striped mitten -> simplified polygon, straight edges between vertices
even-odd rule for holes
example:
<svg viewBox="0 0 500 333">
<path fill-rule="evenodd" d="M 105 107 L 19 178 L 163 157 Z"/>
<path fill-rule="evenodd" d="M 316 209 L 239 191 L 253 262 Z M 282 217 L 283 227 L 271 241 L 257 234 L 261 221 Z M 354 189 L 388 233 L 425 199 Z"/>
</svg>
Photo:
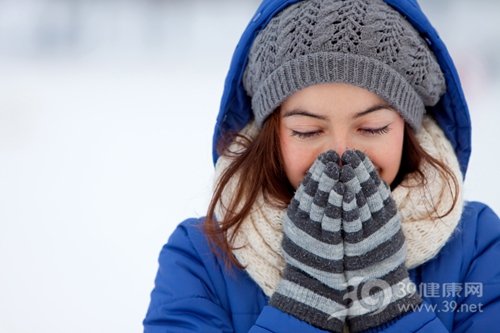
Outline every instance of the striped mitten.
<svg viewBox="0 0 500 333">
<path fill-rule="evenodd" d="M 275 292 L 271 298 L 269 304 L 280 310 L 321 329 L 337 332 L 342 332 L 347 313 L 344 297 L 346 293 L 343 258 L 344 254 L 341 232 L 341 210 L 344 187 L 339 181 L 340 167 L 338 154 L 333 151 L 328 151 L 317 158 L 299 186 L 289 206 L 283 219 L 283 234 L 282 249 L 286 264 L 282 277 Z"/>
<path fill-rule="evenodd" d="M 359 332 L 388 323 L 419 305 L 422 301 L 409 277 L 408 272 L 404 264 L 406 259 L 406 244 L 401 224 L 401 218 L 391 194 L 390 188 L 379 176 L 372 163 L 361 151 L 349 150 L 342 155 L 342 167 L 340 180 L 345 186 L 345 193 L 343 201 L 342 226 L 344 233 L 344 271 L 347 281 L 349 293 L 347 297 L 353 302 L 349 306 L 347 319 L 351 332 Z"/>
</svg>

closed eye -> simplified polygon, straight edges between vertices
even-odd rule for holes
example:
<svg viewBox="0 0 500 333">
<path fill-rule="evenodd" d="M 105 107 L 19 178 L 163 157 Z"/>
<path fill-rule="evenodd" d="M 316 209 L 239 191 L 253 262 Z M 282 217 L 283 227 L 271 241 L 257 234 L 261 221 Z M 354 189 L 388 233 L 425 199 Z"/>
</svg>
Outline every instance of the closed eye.
<svg viewBox="0 0 500 333">
<path fill-rule="evenodd" d="M 359 131 L 367 135 L 380 135 L 385 134 L 389 132 L 391 128 L 388 125 L 385 126 L 380 128 L 374 128 L 376 129 L 370 128 L 360 128 Z"/>
<path fill-rule="evenodd" d="M 314 137 L 320 135 L 322 131 L 321 131 L 301 132 L 293 130 L 291 136 L 295 136 L 301 139 L 305 139 Z"/>
</svg>

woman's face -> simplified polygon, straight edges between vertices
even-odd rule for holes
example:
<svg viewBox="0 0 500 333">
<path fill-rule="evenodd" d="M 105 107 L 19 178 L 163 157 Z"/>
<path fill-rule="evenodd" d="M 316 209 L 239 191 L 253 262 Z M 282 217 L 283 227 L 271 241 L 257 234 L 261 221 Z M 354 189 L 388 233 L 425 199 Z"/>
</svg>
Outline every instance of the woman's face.
<svg viewBox="0 0 500 333">
<path fill-rule="evenodd" d="M 400 115 L 380 97 L 365 89 L 350 85 L 337 83 L 329 83 L 309 87 L 297 92 L 284 101 L 280 108 L 280 141 L 286 174 L 292 186 L 296 188 L 318 155 L 330 149 L 334 150 L 341 156 L 346 149 L 356 149 L 365 153 L 372 161 L 381 178 L 389 184 L 394 180 L 400 167 L 402 152 L 404 132 L 404 121 Z"/>
</svg>

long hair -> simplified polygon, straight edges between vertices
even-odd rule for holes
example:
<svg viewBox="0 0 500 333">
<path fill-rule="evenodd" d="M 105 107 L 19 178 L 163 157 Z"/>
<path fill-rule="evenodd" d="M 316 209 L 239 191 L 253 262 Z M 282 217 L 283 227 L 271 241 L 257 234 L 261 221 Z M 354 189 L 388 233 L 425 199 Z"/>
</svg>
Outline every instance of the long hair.
<svg viewBox="0 0 500 333">
<path fill-rule="evenodd" d="M 243 268 L 232 254 L 234 238 L 244 219 L 250 214 L 259 195 L 262 194 L 266 203 L 285 209 L 293 198 L 294 190 L 285 173 L 279 138 L 280 112 L 274 111 L 264 123 L 261 131 L 254 140 L 235 134 L 228 138 L 221 140 L 221 144 L 218 148 L 218 154 L 232 157 L 229 167 L 224 171 L 216 185 L 208 210 L 203 228 L 210 245 L 215 254 L 223 260 L 227 267 L 235 266 L 239 268 Z M 454 196 L 453 203 L 444 214 L 438 215 L 436 208 L 430 213 L 430 217 L 435 220 L 444 217 L 452 212 L 457 202 L 458 180 L 448 166 L 428 154 L 419 144 L 413 131 L 409 125 L 405 123 L 403 148 L 401 164 L 397 175 L 391 186 L 391 190 L 400 184 L 407 174 L 414 173 L 417 178 L 419 186 L 426 186 L 427 182 L 426 176 L 422 169 L 423 164 L 426 163 L 437 170 L 447 181 L 447 186 Z M 222 194 L 230 180 L 237 180 L 236 187 L 229 203 L 222 203 Z M 222 221 L 217 221 L 215 216 L 216 206 L 226 204 L 223 208 L 225 215 Z M 243 148 L 236 151 L 230 151 L 229 146 L 236 138 Z"/>
<path fill-rule="evenodd" d="M 214 252 L 223 259 L 228 268 L 230 263 L 240 268 L 243 268 L 232 255 L 234 238 L 244 219 L 251 211 L 258 196 L 262 194 L 266 203 L 272 204 L 285 209 L 294 195 L 294 190 L 284 172 L 283 161 L 280 145 L 279 130 L 280 121 L 279 112 L 273 112 L 264 123 L 260 132 L 253 141 L 239 134 L 234 134 L 221 140 L 217 150 L 220 155 L 230 156 L 232 160 L 228 168 L 224 171 L 215 187 L 215 190 L 210 203 L 204 225 L 204 231 Z M 229 182 L 236 176 L 237 183 L 236 188 L 228 205 L 224 206 L 222 199 L 222 194 Z M 225 213 L 223 221 L 216 221 L 215 210 L 219 204 Z M 230 150 L 229 145 L 236 140 L 243 148 L 237 152 Z"/>
</svg>

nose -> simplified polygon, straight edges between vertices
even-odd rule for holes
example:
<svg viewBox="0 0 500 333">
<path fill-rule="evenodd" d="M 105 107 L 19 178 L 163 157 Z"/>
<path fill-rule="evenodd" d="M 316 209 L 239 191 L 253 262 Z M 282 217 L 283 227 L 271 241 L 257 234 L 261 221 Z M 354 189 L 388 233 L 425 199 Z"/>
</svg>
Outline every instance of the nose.
<svg viewBox="0 0 500 333">
<path fill-rule="evenodd" d="M 344 152 L 349 149 L 353 149 L 355 148 L 353 145 L 352 141 L 348 135 L 346 134 L 339 134 L 337 135 L 333 135 L 330 141 L 326 150 L 330 150 L 330 149 L 335 151 L 339 154 L 340 158 Z"/>
</svg>

